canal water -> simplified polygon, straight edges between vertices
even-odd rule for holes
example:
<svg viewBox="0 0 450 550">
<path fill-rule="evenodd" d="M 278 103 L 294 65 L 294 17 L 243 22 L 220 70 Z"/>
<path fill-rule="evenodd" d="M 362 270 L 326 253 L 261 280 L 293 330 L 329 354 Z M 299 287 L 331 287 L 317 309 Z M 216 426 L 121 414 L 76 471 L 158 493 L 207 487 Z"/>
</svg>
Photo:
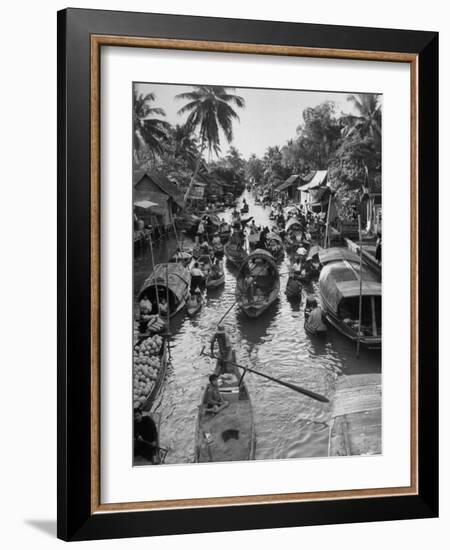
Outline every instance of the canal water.
<svg viewBox="0 0 450 550">
<path fill-rule="evenodd" d="M 281 276 L 281 289 L 279 299 L 257 319 L 250 319 L 235 306 L 222 321 L 229 331 L 238 362 L 269 375 L 322 394 L 332 399 L 337 377 L 353 374 L 381 372 L 381 355 L 379 351 L 361 349 L 360 357 L 356 358 L 356 347 L 330 326 L 326 339 L 311 337 L 304 332 L 304 297 L 298 305 L 290 303 L 284 294 L 289 264 L 287 255 L 279 268 Z M 194 461 L 195 429 L 200 401 L 216 362 L 200 354 L 202 348 L 209 349 L 209 340 L 220 318 L 235 301 L 236 270 L 225 262 L 225 285 L 213 291 L 208 290 L 203 308 L 195 317 L 189 318 L 182 312 L 171 320 L 171 359 L 164 388 L 155 409 L 161 415 L 160 436 L 161 445 L 170 449 L 165 463 L 185 463 Z M 328 422 L 331 405 L 319 402 L 248 372 L 245 379 L 252 402 L 257 439 L 255 459 L 272 459 L 328 456 Z M 145 250 L 134 262 L 135 290 L 139 290 L 152 267 L 150 252 Z M 251 193 L 245 191 L 239 202 L 245 197 L 250 207 L 249 216 L 253 216 L 257 225 L 272 226 L 269 216 L 270 209 L 256 204 Z M 155 263 L 166 262 L 175 250 L 177 243 L 174 237 L 158 242 L 154 248 Z M 231 209 L 219 215 L 230 222 Z M 317 292 L 317 288 L 313 286 L 307 290 L 311 293 Z"/>
</svg>

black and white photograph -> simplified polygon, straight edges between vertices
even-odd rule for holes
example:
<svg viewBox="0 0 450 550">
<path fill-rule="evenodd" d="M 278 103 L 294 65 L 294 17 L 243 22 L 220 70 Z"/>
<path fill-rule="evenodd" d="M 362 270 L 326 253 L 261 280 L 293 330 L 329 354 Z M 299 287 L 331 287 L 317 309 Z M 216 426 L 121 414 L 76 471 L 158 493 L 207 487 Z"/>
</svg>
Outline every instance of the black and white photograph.
<svg viewBox="0 0 450 550">
<path fill-rule="evenodd" d="M 133 358 L 133 466 L 382 454 L 381 391 L 382 301 L 382 96 L 375 93 L 268 89 L 134 82 L 132 91 L 133 113 L 133 275 L 134 279 Z"/>
</svg>

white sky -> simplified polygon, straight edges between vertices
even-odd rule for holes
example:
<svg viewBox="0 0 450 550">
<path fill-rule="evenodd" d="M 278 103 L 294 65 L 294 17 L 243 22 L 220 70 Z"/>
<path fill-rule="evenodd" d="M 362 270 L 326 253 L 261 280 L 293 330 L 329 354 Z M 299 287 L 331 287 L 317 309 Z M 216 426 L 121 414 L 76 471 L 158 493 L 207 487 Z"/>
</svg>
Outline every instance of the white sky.
<svg viewBox="0 0 450 550">
<path fill-rule="evenodd" d="M 335 101 L 337 114 L 341 112 L 354 113 L 353 105 L 347 101 L 348 92 L 342 93 L 328 92 L 246 88 L 235 88 L 235 94 L 242 96 L 246 103 L 245 109 L 236 109 L 239 115 L 240 121 L 236 121 L 233 126 L 234 137 L 233 144 L 246 159 L 254 152 L 258 157 L 263 155 L 267 147 L 277 145 L 282 146 L 290 139 L 295 137 L 297 127 L 302 121 L 302 111 L 308 107 L 314 107 L 325 101 Z M 158 84 L 136 83 L 138 93 L 144 93 L 153 92 L 156 96 L 154 106 L 163 108 L 166 114 L 166 120 L 172 124 L 182 124 L 188 115 L 180 116 L 176 113 L 187 101 L 174 99 L 177 94 L 192 90 L 192 86 L 188 86 L 172 84 Z M 226 153 L 229 146 L 222 135 L 221 144 L 222 155 Z"/>
</svg>

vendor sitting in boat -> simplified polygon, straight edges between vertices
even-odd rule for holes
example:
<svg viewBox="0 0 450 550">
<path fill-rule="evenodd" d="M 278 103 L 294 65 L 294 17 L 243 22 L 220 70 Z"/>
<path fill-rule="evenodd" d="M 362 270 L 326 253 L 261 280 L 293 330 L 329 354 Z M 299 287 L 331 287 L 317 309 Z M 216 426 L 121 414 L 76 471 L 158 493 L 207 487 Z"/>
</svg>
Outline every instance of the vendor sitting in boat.
<svg viewBox="0 0 450 550">
<path fill-rule="evenodd" d="M 323 320 L 324 315 L 323 311 L 317 302 L 316 298 L 309 298 L 306 305 L 305 310 L 305 328 L 308 333 L 318 335 L 322 335 L 326 333 L 327 327 Z"/>
<path fill-rule="evenodd" d="M 223 276 L 223 272 L 222 263 L 219 258 L 216 258 L 216 259 L 212 265 L 211 268 L 210 274 L 210 278 L 213 280 L 218 279 Z"/>
<path fill-rule="evenodd" d="M 209 383 L 206 394 L 206 409 L 213 414 L 217 414 L 218 413 L 225 408 L 229 406 L 229 402 L 223 398 L 220 392 L 219 385 L 219 378 L 217 374 L 211 374 L 209 377 Z"/>
<path fill-rule="evenodd" d="M 168 303 L 165 297 L 160 297 L 159 300 L 159 312 L 160 316 L 164 317 L 167 316 L 168 312 Z"/>
<path fill-rule="evenodd" d="M 211 339 L 210 348 L 211 356 L 214 356 L 214 347 L 216 340 L 219 347 L 219 358 L 222 362 L 231 361 L 232 351 L 231 342 L 229 337 L 223 325 L 219 325 L 217 328 L 215 333 Z"/>
</svg>

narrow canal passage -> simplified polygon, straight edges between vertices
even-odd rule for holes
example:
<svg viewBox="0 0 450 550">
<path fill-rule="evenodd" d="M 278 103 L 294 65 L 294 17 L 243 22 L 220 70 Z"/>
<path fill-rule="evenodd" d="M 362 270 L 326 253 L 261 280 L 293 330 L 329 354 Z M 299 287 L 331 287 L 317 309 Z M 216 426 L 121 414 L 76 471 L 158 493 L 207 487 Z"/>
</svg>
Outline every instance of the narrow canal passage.
<svg viewBox="0 0 450 550">
<path fill-rule="evenodd" d="M 331 327 L 325 340 L 308 336 L 304 330 L 304 298 L 300 305 L 291 304 L 284 295 L 289 263 L 287 256 L 279 267 L 281 278 L 280 298 L 258 319 L 249 319 L 235 306 L 224 320 L 240 363 L 270 375 L 332 397 L 337 376 L 342 374 L 379 373 L 381 369 L 381 353 L 373 350 L 362 350 L 360 357 L 356 358 L 356 347 Z M 215 365 L 213 360 L 199 354 L 204 346 L 209 349 L 209 340 L 220 318 L 234 302 L 235 294 L 236 271 L 225 263 L 226 284 L 218 289 L 207 292 L 205 305 L 196 317 L 188 318 L 183 312 L 171 320 L 171 360 L 164 388 L 155 410 L 161 415 L 160 438 L 162 446 L 171 448 L 165 463 L 184 463 L 193 461 L 195 432 L 198 408 L 208 377 Z M 252 374 L 247 373 L 246 382 L 253 406 L 256 431 L 256 459 L 294 458 L 328 456 L 328 428 L 326 424 L 331 404 L 323 404 Z M 148 251 L 134 260 L 135 293 L 139 289 L 151 270 L 151 259 Z M 246 191 L 240 201 L 245 197 L 250 207 L 249 216 L 253 216 L 257 225 L 273 226 L 269 216 L 269 209 L 255 204 L 254 197 Z M 165 262 L 178 246 L 174 237 L 157 243 L 154 251 L 156 263 Z M 231 209 L 220 215 L 230 222 Z M 316 292 L 317 288 L 311 287 L 310 292 Z"/>
</svg>

